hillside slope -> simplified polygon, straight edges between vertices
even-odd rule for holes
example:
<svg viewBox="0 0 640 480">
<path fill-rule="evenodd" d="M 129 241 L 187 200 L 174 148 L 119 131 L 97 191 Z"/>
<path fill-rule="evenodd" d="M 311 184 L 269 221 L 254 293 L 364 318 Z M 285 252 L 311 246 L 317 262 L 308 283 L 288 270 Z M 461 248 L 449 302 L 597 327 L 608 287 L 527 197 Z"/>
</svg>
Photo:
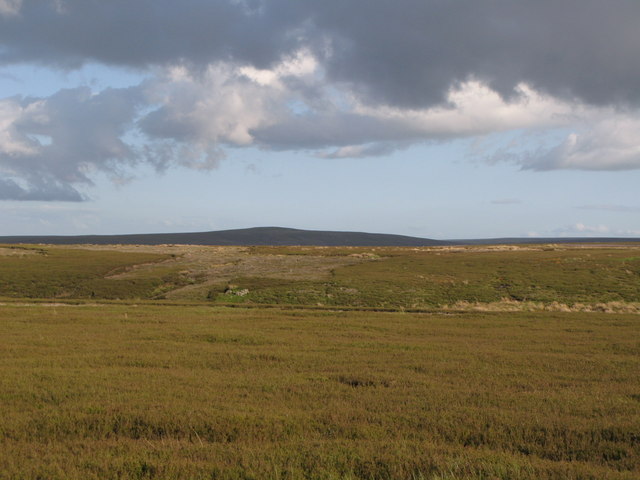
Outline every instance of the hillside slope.
<svg viewBox="0 0 640 480">
<path fill-rule="evenodd" d="M 400 235 L 335 231 L 318 231 L 276 227 L 256 227 L 252 228 L 203 232 L 106 235 L 58 236 L 0 236 L 0 244 L 43 244 L 64 245 L 85 244 L 108 245 L 161 245 L 168 244 L 234 246 L 350 246 L 411 247 L 465 245 L 506 245 L 559 243 L 560 244 L 599 244 L 640 242 L 640 238 L 565 237 L 551 238 L 506 238 L 438 240 Z"/>
<path fill-rule="evenodd" d="M 323 231 L 314 231 L 275 227 L 258 227 L 253 228 L 206 232 L 115 235 L 59 236 L 10 236 L 0 237 L 0 243 L 57 244 L 124 244 L 153 245 L 168 244 L 238 246 L 261 245 L 288 246 L 293 245 L 320 246 L 426 246 L 448 245 L 452 242 L 397 235 L 353 232 Z"/>
</svg>

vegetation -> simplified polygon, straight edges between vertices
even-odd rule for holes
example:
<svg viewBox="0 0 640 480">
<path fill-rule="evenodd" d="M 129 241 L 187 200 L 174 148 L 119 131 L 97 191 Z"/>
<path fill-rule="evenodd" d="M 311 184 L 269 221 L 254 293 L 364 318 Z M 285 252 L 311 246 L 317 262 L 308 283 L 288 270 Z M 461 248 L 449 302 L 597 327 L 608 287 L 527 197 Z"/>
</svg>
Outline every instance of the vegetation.
<svg viewBox="0 0 640 480">
<path fill-rule="evenodd" d="M 640 478 L 640 249 L 639 245 L 404 248 L 206 247 L 200 246 L 105 247 L 0 246 L 0 479 L 350 479 L 507 480 L 550 479 L 630 480 Z"/>
<path fill-rule="evenodd" d="M 266 478 L 585 479 L 634 479 L 640 477 L 640 323 L 637 315 L 550 313 L 476 313 L 445 315 L 192 307 L 114 305 L 110 306 L 5 306 L 0 312 L 0 404 L 0 479 Z"/>
<path fill-rule="evenodd" d="M 438 247 L 434 248 L 344 247 L 149 247 L 145 250 L 115 246 L 92 250 L 66 247 L 36 247 L 26 250 L 36 254 L 0 255 L 0 297 L 24 298 L 167 299 L 203 302 L 290 305 L 427 310 L 457 307 L 464 310 L 471 304 L 517 303 L 537 309 L 559 304 L 570 308 L 577 305 L 629 305 L 640 312 L 640 246 L 634 245 L 605 246 Z"/>
<path fill-rule="evenodd" d="M 111 251 L 96 251 L 80 249 L 49 247 L 26 247 L 4 246 L 5 254 L 0 256 L 0 296 L 8 297 L 41 298 L 95 298 L 100 299 L 137 298 L 150 296 L 156 288 L 163 284 L 162 275 L 146 278 L 139 276 L 135 278 L 119 279 L 109 278 L 118 273 L 123 272 L 137 264 L 161 261 L 171 257 L 165 255 Z M 6 254 L 8 249 L 12 254 Z"/>
<path fill-rule="evenodd" d="M 323 281 L 284 282 L 274 279 L 270 285 L 265 279 L 237 278 L 232 282 L 240 288 L 246 288 L 251 292 L 243 298 L 243 302 L 342 305 L 365 307 L 415 308 L 427 309 L 453 305 L 459 302 L 478 302 L 483 303 L 503 301 L 576 304 L 583 303 L 640 302 L 640 249 L 636 247 L 620 248 L 524 248 L 510 250 L 473 248 L 394 249 L 386 248 L 367 249 L 357 253 L 343 249 L 322 249 L 323 254 L 358 255 L 365 261 L 335 269 L 331 278 Z M 293 255 L 318 254 L 308 247 L 282 248 L 255 247 L 255 253 L 268 251 Z M 229 297 L 221 296 L 220 300 L 226 301 Z"/>
</svg>

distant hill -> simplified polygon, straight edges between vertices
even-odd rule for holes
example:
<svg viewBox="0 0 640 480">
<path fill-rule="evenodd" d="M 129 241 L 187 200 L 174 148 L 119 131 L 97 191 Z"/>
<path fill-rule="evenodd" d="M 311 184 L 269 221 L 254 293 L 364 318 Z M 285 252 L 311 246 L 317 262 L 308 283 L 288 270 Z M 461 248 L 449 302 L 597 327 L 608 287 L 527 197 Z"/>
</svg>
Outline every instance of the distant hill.
<svg viewBox="0 0 640 480">
<path fill-rule="evenodd" d="M 203 245 L 230 245 L 247 246 L 251 245 L 290 246 L 405 246 L 411 247 L 430 246 L 466 245 L 527 244 L 568 243 L 621 243 L 640 242 L 640 238 L 602 238 L 598 237 L 586 238 L 505 238 L 483 239 L 439 240 L 399 235 L 332 231 L 315 231 L 276 227 L 256 227 L 252 228 L 206 232 L 143 234 L 112 235 L 54 236 L 0 236 L 0 243 L 7 244 L 25 243 L 30 244 L 128 244 L 149 245 L 172 244 Z"/>
<path fill-rule="evenodd" d="M 46 244 L 128 244 L 149 245 L 172 244 L 211 245 L 238 245 L 242 246 L 255 245 L 290 246 L 296 245 L 321 246 L 426 246 L 451 245 L 451 242 L 399 235 L 352 232 L 324 231 L 314 231 L 274 227 L 257 227 L 253 228 L 207 232 L 113 235 L 63 236 L 0 236 L 0 243 L 11 244 L 15 243 Z"/>
<path fill-rule="evenodd" d="M 599 244 L 622 243 L 635 243 L 640 242 L 640 238 L 608 237 L 510 237 L 506 238 L 474 239 L 452 240 L 448 240 L 449 244 L 462 245 L 511 245 L 534 244 Z"/>
</svg>

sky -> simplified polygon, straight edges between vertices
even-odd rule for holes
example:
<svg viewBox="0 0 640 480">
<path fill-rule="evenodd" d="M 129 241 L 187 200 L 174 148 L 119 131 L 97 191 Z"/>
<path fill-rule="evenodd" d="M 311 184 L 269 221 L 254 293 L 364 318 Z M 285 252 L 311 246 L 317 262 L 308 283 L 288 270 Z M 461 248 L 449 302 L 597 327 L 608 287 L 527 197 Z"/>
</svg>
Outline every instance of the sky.
<svg viewBox="0 0 640 480">
<path fill-rule="evenodd" d="M 72 235 L 204 231 L 265 226 L 392 233 L 440 239 L 579 236 L 640 237 L 640 3 L 636 0 L 333 0 L 0 0 L 0 235 Z"/>
</svg>

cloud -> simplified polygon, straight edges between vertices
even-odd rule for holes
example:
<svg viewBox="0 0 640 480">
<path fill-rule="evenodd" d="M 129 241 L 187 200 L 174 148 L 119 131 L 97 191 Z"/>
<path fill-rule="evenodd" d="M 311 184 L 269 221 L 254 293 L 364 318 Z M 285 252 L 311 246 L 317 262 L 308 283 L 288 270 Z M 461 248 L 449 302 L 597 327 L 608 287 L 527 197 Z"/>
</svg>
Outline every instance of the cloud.
<svg viewBox="0 0 640 480">
<path fill-rule="evenodd" d="M 603 225 L 591 226 L 586 225 L 581 223 L 578 223 L 573 226 L 574 230 L 578 232 L 595 233 L 606 233 L 610 232 L 609 227 Z"/>
<path fill-rule="evenodd" d="M 165 0 L 0 0 L 0 65 L 31 63 L 70 70 L 91 62 L 126 67 L 145 74 L 145 81 L 131 88 L 94 91 L 84 87 L 62 90 L 47 98 L 16 97 L 0 99 L 0 199 L 82 200 L 96 174 L 105 174 L 117 182 L 128 180 L 135 165 L 146 162 L 160 171 L 175 166 L 206 170 L 216 168 L 228 148 L 252 147 L 271 150 L 303 150 L 326 159 L 384 156 L 415 144 L 473 138 L 486 147 L 494 133 L 515 132 L 540 135 L 533 150 L 529 138 L 496 148 L 472 152 L 488 162 L 507 161 L 529 170 L 619 170 L 640 168 L 640 63 L 636 61 L 640 35 L 640 3 L 628 0 L 564 0 L 548 2 L 406 0 L 400 4 L 381 0 L 326 0 L 322 2 L 293 2 L 282 0 L 187 0 L 180 2 Z"/>
<path fill-rule="evenodd" d="M 0 200 L 20 200 L 43 201 L 68 201 L 75 202 L 84 200 L 84 197 L 70 185 L 57 182 L 51 182 L 47 180 L 34 181 L 26 187 L 21 186 L 19 183 L 11 179 L 0 179 Z"/>
<path fill-rule="evenodd" d="M 572 225 L 553 230 L 552 234 L 564 237 L 569 236 L 621 237 L 636 237 L 640 236 L 640 230 L 634 229 L 615 229 L 603 224 L 593 225 L 588 225 L 580 222 Z"/>
<path fill-rule="evenodd" d="M 482 83 L 473 81 L 458 85 L 448 92 L 446 105 L 439 105 L 422 109 L 407 109 L 396 107 L 363 104 L 352 92 L 342 91 L 339 96 L 330 88 L 316 88 L 316 96 L 322 95 L 322 101 L 317 101 L 302 114 L 285 116 L 276 122 L 254 129 L 253 134 L 257 141 L 272 148 L 321 149 L 335 147 L 347 147 L 324 155 L 330 157 L 362 156 L 366 153 L 376 154 L 380 152 L 388 153 L 395 148 L 411 143 L 430 141 L 443 141 L 526 128 L 549 128 L 565 126 L 575 117 L 576 109 L 572 104 L 560 102 L 534 91 L 524 84 L 518 87 L 519 96 L 515 99 L 508 101 Z"/>
<path fill-rule="evenodd" d="M 521 204 L 522 202 L 521 200 L 513 198 L 507 198 L 503 199 L 498 199 L 491 201 L 492 204 L 499 205 L 510 205 Z"/>
<path fill-rule="evenodd" d="M 305 95 L 315 71 L 314 59 L 305 52 L 298 52 L 269 70 L 223 63 L 212 65 L 197 73 L 183 67 L 172 67 L 155 71 L 155 75 L 133 87 L 94 92 L 86 87 L 62 90 L 46 98 L 14 97 L 0 100 L 0 199 L 80 201 L 85 197 L 79 189 L 91 186 L 95 174 L 106 174 L 118 183 L 129 178 L 131 169 L 144 161 L 161 171 L 174 165 L 203 170 L 214 168 L 225 155 L 223 147 L 263 146 L 256 141 L 252 132 L 292 114 L 289 104 Z"/>
<path fill-rule="evenodd" d="M 555 229 L 556 230 L 551 231 L 551 235 L 563 237 L 580 236 L 615 236 L 616 234 L 607 226 L 601 224 L 599 225 L 589 225 L 579 222 L 574 224 Z"/>
<path fill-rule="evenodd" d="M 261 69 L 268 68 L 305 47 L 321 60 L 330 83 L 346 83 L 369 103 L 379 103 L 406 108 L 423 108 L 443 103 L 453 85 L 475 79 L 486 84 L 505 97 L 511 97 L 522 82 L 545 94 L 567 99 L 577 98 L 589 104 L 636 103 L 640 100 L 640 64 L 636 61 L 639 32 L 640 4 L 629 0 L 562 0 L 554 2 L 514 2 L 510 0 L 441 2 L 437 0 L 407 0 L 400 5 L 386 0 L 327 0 L 320 2 L 292 2 L 285 0 L 226 1 L 114 0 L 107 2 L 96 0 L 3 0 L 0 9 L 11 14 L 0 18 L 0 62 L 34 62 L 72 68 L 87 62 L 140 67 L 187 64 L 196 68 L 227 60 Z"/>
<path fill-rule="evenodd" d="M 597 170 L 627 170 L 640 168 L 640 144 L 637 133 L 640 128 L 640 112 L 636 111 L 630 113 L 611 112 L 605 117 L 600 113 L 596 113 L 595 117 L 602 116 L 584 126 L 568 134 L 562 142 L 549 150 L 538 155 L 533 155 L 523 161 L 524 167 L 539 170 L 566 169 Z"/>
<path fill-rule="evenodd" d="M 222 146 L 244 147 L 253 146 L 272 148 L 273 144 L 262 142 L 256 137 L 256 132 L 283 121 L 294 114 L 292 104 L 309 106 L 318 103 L 317 96 L 309 92 L 315 89 L 317 64 L 308 51 L 300 51 L 285 58 L 271 69 L 260 69 L 250 66 L 239 66 L 226 62 L 211 65 L 196 73 L 182 66 L 165 69 L 142 86 L 151 111 L 139 118 L 137 124 L 139 128 L 155 146 L 150 147 L 149 157 L 163 158 L 161 165 L 176 163 L 193 168 L 214 168 L 220 158 L 224 157 Z M 163 154 L 158 156 L 158 146 Z"/>
<path fill-rule="evenodd" d="M 85 204 L 69 203 L 14 202 L 0 202 L 0 213 L 5 221 L 0 226 L 0 235 L 12 235 L 21 234 L 25 235 L 56 234 L 65 234 L 71 229 L 78 231 L 93 231 L 100 226 L 105 217 L 99 211 L 89 208 Z"/>
<path fill-rule="evenodd" d="M 350 145 L 339 148 L 331 152 L 322 152 L 317 155 L 320 157 L 330 159 L 355 158 L 386 156 L 409 145 L 407 144 L 388 142 L 374 142 L 374 143 L 358 145 Z"/>
<path fill-rule="evenodd" d="M 613 171 L 640 169 L 640 145 L 636 133 L 640 127 L 640 110 L 606 108 L 556 102 L 556 111 L 563 118 L 553 128 L 538 128 L 535 142 L 531 141 L 531 130 L 526 131 L 507 145 L 498 147 L 488 153 L 481 151 L 484 147 L 480 141 L 475 154 L 481 153 L 488 163 L 507 162 L 516 164 L 527 170 L 544 171 L 564 169 L 569 170 Z M 559 140 L 558 136 L 560 132 L 564 132 Z"/>
<path fill-rule="evenodd" d="M 639 168 L 635 157 L 619 153 L 636 149 L 633 137 L 634 120 L 626 113 L 604 115 L 600 107 L 587 107 L 557 100 L 520 84 L 517 98 L 507 100 L 485 85 L 474 81 L 458 85 L 449 91 L 446 104 L 423 109 L 413 109 L 365 104 L 349 90 L 339 91 L 327 84 L 321 65 L 308 50 L 301 50 L 267 70 L 219 62 L 196 73 L 183 66 L 160 69 L 137 86 L 93 92 L 87 87 L 62 90 L 47 98 L 14 97 L 0 100 L 0 178 L 4 178 L 3 198 L 77 200 L 85 197 L 77 188 L 91 186 L 93 176 L 102 172 L 118 183 L 130 179 L 130 169 L 143 162 L 163 170 L 175 165 L 196 169 L 214 169 L 225 155 L 225 149 L 251 147 L 274 150 L 307 150 L 322 158 L 382 156 L 420 142 L 440 142 L 458 138 L 479 138 L 498 132 L 568 128 L 578 119 L 602 135 L 593 137 L 585 150 L 608 151 L 607 157 L 566 161 L 578 152 L 559 148 L 541 152 L 519 152 L 517 141 L 486 159 L 491 162 L 506 160 L 539 170 L 555 168 Z M 610 133 L 607 128 L 614 121 L 625 127 Z"/>
<path fill-rule="evenodd" d="M 169 70 L 162 75 L 146 84 L 145 91 L 148 103 L 159 107 L 138 120 L 138 126 L 149 138 L 160 141 L 167 140 L 176 145 L 190 146 L 197 158 L 199 152 L 206 157 L 201 166 L 215 166 L 216 148 L 219 144 L 242 146 L 251 145 L 254 141 L 251 130 L 272 120 L 283 107 L 280 97 L 280 88 L 269 83 L 263 85 L 242 75 L 238 69 L 223 64 L 210 66 L 198 75 L 193 75 L 184 68 L 177 67 Z M 213 157 L 206 152 L 213 151 Z"/>
<path fill-rule="evenodd" d="M 579 98 L 587 103 L 638 102 L 638 77 L 631 77 L 638 67 L 633 60 L 635 46 L 640 38 L 636 27 L 640 6 L 635 2 L 619 1 L 605 5 L 598 1 L 520 2 L 503 1 L 479 2 L 473 0 L 448 2 L 413 0 L 403 3 L 402 9 L 392 2 L 363 0 L 346 2 L 337 0 L 323 3 L 316 13 L 316 22 L 323 31 L 331 32 L 333 52 L 327 63 L 331 77 L 356 84 L 379 101 L 406 107 L 431 105 L 443 101 L 452 85 L 474 79 L 484 82 L 504 96 L 511 96 L 519 84 L 526 83 L 544 93 L 563 98 Z"/>
<path fill-rule="evenodd" d="M 0 16 L 13 16 L 18 14 L 21 8 L 22 0 L 0 0 Z"/>
<path fill-rule="evenodd" d="M 145 134 L 157 141 L 169 141 L 172 149 L 187 145 L 199 155 L 207 156 L 206 151 L 211 149 L 215 151 L 212 167 L 220 154 L 219 145 L 250 146 L 278 150 L 314 150 L 322 158 L 342 158 L 386 155 L 417 142 L 449 140 L 464 137 L 471 137 L 516 129 L 565 127 L 582 114 L 583 108 L 570 103 L 562 102 L 536 92 L 526 85 L 518 85 L 518 97 L 508 101 L 485 85 L 475 81 L 460 84 L 448 92 L 447 104 L 421 109 L 408 109 L 363 103 L 353 92 L 346 89 L 339 90 L 326 82 L 325 72 L 317 59 L 306 49 L 283 59 L 271 69 L 260 69 L 228 63 L 218 63 L 196 73 L 182 66 L 169 68 L 143 86 L 148 104 L 159 107 L 140 118 L 138 125 Z"/>
<path fill-rule="evenodd" d="M 48 98 L 18 97 L 0 100 L 0 196 L 5 199 L 80 201 L 84 196 L 75 187 L 79 185 L 92 185 L 91 176 L 99 171 L 118 178 L 125 166 L 135 164 L 138 158 L 134 148 L 123 140 L 135 116 L 138 102 L 137 89 L 108 89 L 94 95 L 87 87 L 60 91 Z"/>
<path fill-rule="evenodd" d="M 247 2 L 227 1 L 185 0 L 179 3 L 169 0 L 114 0 L 107 2 L 96 0 L 24 0 L 18 14 L 6 18 L 0 24 L 0 41 L 5 48 L 0 60 L 6 63 L 27 61 L 70 68 L 89 62 L 144 68 L 151 65 L 166 65 L 186 62 L 198 66 L 231 58 L 261 66 L 267 65 L 289 50 L 295 39 L 290 39 L 290 30 L 298 26 L 301 19 L 297 18 L 295 5 L 280 5 L 260 11 L 251 9 Z M 4 0 L 7 5 L 17 3 Z M 21 6 L 18 2 L 13 13 Z"/>
<path fill-rule="evenodd" d="M 640 206 L 611 205 L 583 205 L 583 206 L 574 207 L 583 210 L 600 210 L 612 212 L 627 213 L 640 213 Z"/>
</svg>

